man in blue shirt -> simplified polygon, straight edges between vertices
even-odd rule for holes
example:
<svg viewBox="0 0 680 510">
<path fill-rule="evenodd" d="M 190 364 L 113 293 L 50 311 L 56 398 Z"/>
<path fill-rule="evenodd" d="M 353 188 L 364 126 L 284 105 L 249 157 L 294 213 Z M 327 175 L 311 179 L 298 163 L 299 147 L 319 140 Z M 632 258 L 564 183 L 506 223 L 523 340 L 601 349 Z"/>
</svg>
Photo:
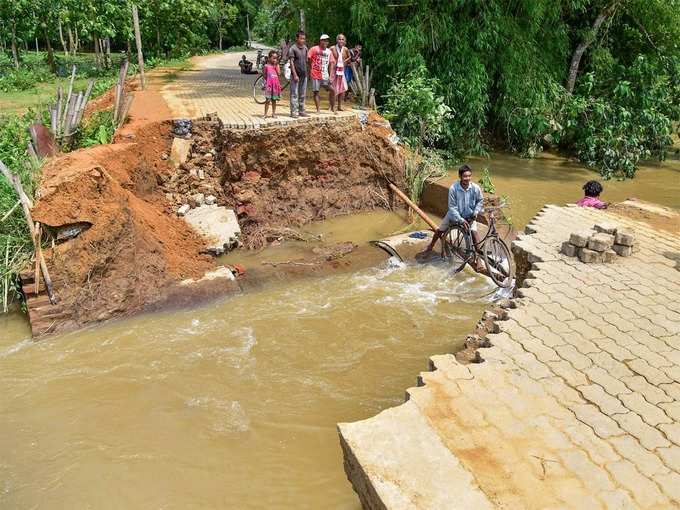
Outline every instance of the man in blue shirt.
<svg viewBox="0 0 680 510">
<path fill-rule="evenodd" d="M 450 227 L 454 225 L 460 225 L 471 233 L 472 238 L 475 244 L 479 244 L 479 239 L 477 235 L 477 216 L 482 212 L 483 206 L 483 197 L 481 189 L 478 185 L 472 182 L 472 168 L 465 163 L 458 169 L 459 179 L 449 188 L 448 197 L 448 210 L 446 215 L 434 234 L 431 242 L 427 248 L 426 252 L 432 251 L 437 240 L 439 240 Z"/>
</svg>

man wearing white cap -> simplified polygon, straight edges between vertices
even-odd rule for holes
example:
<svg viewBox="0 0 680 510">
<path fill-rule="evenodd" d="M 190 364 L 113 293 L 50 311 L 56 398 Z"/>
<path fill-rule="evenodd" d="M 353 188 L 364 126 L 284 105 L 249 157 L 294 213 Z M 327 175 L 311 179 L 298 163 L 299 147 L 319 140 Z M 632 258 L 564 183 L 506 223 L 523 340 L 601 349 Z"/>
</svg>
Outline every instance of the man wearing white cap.
<svg viewBox="0 0 680 510">
<path fill-rule="evenodd" d="M 334 65 L 334 60 L 332 52 L 328 47 L 329 43 L 329 36 L 326 34 L 322 34 L 318 45 L 309 50 L 308 57 L 310 68 L 310 73 L 312 81 L 312 87 L 317 113 L 320 113 L 320 98 L 319 93 L 322 86 L 327 89 L 330 89 L 329 82 Z"/>
</svg>

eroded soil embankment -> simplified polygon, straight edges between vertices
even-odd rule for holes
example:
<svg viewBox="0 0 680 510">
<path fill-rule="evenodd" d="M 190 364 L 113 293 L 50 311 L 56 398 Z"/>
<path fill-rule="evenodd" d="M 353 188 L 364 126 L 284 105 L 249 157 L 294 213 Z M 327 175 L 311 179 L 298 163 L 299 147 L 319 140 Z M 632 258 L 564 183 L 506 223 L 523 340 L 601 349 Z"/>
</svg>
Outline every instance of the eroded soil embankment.
<svg viewBox="0 0 680 510">
<path fill-rule="evenodd" d="M 246 245 L 264 246 L 270 238 L 277 238 L 281 229 L 345 214 L 386 206 L 391 200 L 383 177 L 402 183 L 403 161 L 401 150 L 390 143 L 376 120 L 363 127 L 357 122 L 277 128 L 254 132 L 237 132 L 223 129 L 218 119 L 195 120 L 188 161 L 176 168 L 167 161 L 172 141 L 170 122 L 151 123 L 136 131 L 131 142 L 91 148 L 55 158 L 45 169 L 34 212 L 36 220 L 48 226 L 52 235 L 65 226 L 78 224 L 90 227 L 46 252 L 48 263 L 60 302 L 59 310 L 49 328 L 49 334 L 132 313 L 162 303 L 172 294 L 176 297 L 178 281 L 188 278 L 198 278 L 215 265 L 214 260 L 203 254 L 204 243 L 175 212 L 179 204 L 192 202 L 197 193 L 216 195 L 218 204 L 232 207 L 237 212 Z"/>
</svg>

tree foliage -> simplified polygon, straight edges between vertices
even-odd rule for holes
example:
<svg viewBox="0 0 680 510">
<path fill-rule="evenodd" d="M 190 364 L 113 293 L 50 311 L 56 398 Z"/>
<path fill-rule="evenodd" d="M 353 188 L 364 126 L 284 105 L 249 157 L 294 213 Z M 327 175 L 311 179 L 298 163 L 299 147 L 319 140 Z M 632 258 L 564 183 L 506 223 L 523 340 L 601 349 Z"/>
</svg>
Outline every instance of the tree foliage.
<svg viewBox="0 0 680 510">
<path fill-rule="evenodd" d="M 299 25 L 299 9 L 305 9 L 309 39 L 315 40 L 319 34 L 345 32 L 350 43 L 363 41 L 365 60 L 370 61 L 379 101 L 391 112 L 389 93 L 396 78 L 423 68 L 428 79 L 438 79 L 438 92 L 451 111 L 436 145 L 460 152 L 482 153 L 491 144 L 499 144 L 529 157 L 552 145 L 572 152 L 587 164 L 600 169 L 605 176 L 630 177 L 640 159 L 664 156 L 672 126 L 680 121 L 679 69 L 680 47 L 680 0 L 321 0 L 265 0 L 258 17 L 258 29 L 272 41 L 292 35 Z M 566 88 L 573 56 L 580 47 L 583 51 L 576 70 L 573 93 Z M 400 129 L 410 130 L 412 121 L 394 119 Z"/>
</svg>

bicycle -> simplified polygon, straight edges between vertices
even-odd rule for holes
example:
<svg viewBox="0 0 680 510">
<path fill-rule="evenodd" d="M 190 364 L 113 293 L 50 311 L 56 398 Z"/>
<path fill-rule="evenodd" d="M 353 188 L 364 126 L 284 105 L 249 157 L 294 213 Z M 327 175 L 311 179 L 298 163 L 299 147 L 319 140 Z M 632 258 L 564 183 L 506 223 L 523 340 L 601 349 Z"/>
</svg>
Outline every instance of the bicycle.
<svg viewBox="0 0 680 510">
<path fill-rule="evenodd" d="M 257 104 L 265 104 L 266 98 L 264 93 L 265 89 L 265 78 L 263 73 L 264 63 L 266 62 L 266 58 L 258 52 L 258 56 L 256 66 L 256 68 L 259 73 L 253 84 L 252 94 L 254 99 Z M 280 79 L 282 92 L 290 85 L 290 81 L 285 79 L 282 72 Z M 285 61 L 280 61 L 281 70 L 285 64 Z"/>
<path fill-rule="evenodd" d="M 481 251 L 488 275 L 498 287 L 506 288 L 511 286 L 514 279 L 514 269 L 510 252 L 507 245 L 500 237 L 496 228 L 495 212 L 502 209 L 503 205 L 483 209 L 488 215 L 488 229 L 484 238 L 475 244 L 468 229 L 461 225 L 454 225 L 447 230 L 442 238 L 442 247 L 441 256 L 452 264 L 455 273 L 460 272 L 468 263 L 474 268 L 478 262 L 478 253 Z"/>
</svg>

